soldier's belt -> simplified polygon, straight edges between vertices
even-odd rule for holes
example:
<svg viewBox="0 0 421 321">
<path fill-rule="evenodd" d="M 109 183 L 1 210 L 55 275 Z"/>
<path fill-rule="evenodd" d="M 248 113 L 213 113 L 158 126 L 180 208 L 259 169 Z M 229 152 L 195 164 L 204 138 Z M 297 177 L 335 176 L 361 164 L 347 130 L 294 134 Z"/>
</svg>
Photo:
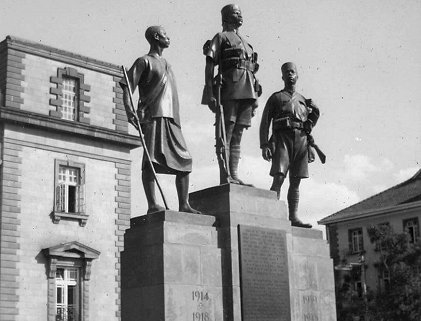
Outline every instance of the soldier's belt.
<svg viewBox="0 0 421 321">
<path fill-rule="evenodd" d="M 303 129 L 303 123 L 299 121 L 290 120 L 292 119 L 289 117 L 282 117 L 284 118 L 279 118 L 274 120 L 273 123 L 273 130 L 275 131 L 289 129 Z"/>
<path fill-rule="evenodd" d="M 244 49 L 238 48 L 226 48 L 228 49 L 224 49 L 221 54 L 222 56 L 222 60 L 233 58 L 240 59 L 244 59 L 246 56 L 246 52 Z"/>
<path fill-rule="evenodd" d="M 245 69 L 254 72 L 256 68 L 256 64 L 250 61 L 236 58 L 232 59 L 228 59 L 222 60 L 221 65 L 223 71 L 225 71 L 231 69 Z"/>
</svg>

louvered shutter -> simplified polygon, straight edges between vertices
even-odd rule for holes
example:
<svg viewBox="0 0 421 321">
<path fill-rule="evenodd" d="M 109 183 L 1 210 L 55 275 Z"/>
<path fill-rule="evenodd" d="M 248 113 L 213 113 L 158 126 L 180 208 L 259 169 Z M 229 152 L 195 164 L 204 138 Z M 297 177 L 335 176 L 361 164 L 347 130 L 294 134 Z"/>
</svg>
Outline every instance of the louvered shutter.
<svg viewBox="0 0 421 321">
<path fill-rule="evenodd" d="M 61 185 L 57 185 L 56 190 L 56 204 L 55 211 L 60 212 L 64 212 L 65 210 L 65 185 L 63 184 L 59 184 Z"/>
<path fill-rule="evenodd" d="M 76 209 L 78 213 L 85 214 L 86 211 L 85 206 L 86 208 L 85 199 L 86 199 L 85 194 L 85 185 L 83 184 L 76 186 Z"/>
</svg>

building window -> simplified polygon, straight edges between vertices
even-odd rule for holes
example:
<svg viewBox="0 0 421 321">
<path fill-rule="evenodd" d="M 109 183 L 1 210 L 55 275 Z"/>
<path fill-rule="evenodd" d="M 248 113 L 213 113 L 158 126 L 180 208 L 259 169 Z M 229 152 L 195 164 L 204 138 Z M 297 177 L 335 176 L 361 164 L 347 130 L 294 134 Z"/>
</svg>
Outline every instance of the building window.
<svg viewBox="0 0 421 321">
<path fill-rule="evenodd" d="M 354 286 L 354 290 L 357 294 L 359 298 L 360 297 L 361 299 L 363 292 L 363 286 L 361 280 L 356 280 L 358 281 L 355 281 L 353 285 Z"/>
<path fill-rule="evenodd" d="M 56 273 L 56 321 L 80 321 L 80 290 L 79 269 L 75 268 L 57 268 Z"/>
<path fill-rule="evenodd" d="M 420 234 L 419 229 L 419 225 L 418 218 L 413 218 L 405 220 L 403 222 L 404 233 L 405 232 L 408 234 L 409 238 L 409 242 L 413 244 L 414 243 L 415 243 L 419 240 Z"/>
<path fill-rule="evenodd" d="M 388 270 L 383 270 L 381 275 L 382 283 L 382 288 L 384 291 L 388 291 L 390 287 L 390 274 Z"/>
<path fill-rule="evenodd" d="M 78 120 L 78 103 L 79 105 L 78 93 L 79 91 L 78 80 L 75 78 L 65 76 L 63 77 L 62 98 L 62 118 L 64 119 L 73 121 Z"/>
<path fill-rule="evenodd" d="M 59 173 L 58 180 L 56 204 L 56 210 L 60 212 L 71 213 L 84 213 L 84 185 L 81 185 L 80 168 L 59 165 Z"/>
<path fill-rule="evenodd" d="M 84 164 L 68 161 L 56 160 L 56 174 L 54 216 L 54 223 L 58 223 L 62 217 L 63 218 L 76 219 L 80 221 L 80 225 L 85 226 L 87 218 L 85 199 L 86 201 L 85 192 L 85 173 Z"/>
<path fill-rule="evenodd" d="M 90 112 L 90 107 L 86 105 L 90 103 L 90 96 L 87 95 L 91 89 L 89 85 L 84 83 L 84 75 L 78 72 L 74 67 L 57 68 L 57 76 L 50 77 L 51 86 L 50 91 L 52 98 L 50 98 L 50 104 L 54 109 L 50 111 L 50 116 L 56 118 L 88 124 L 91 122 L 88 117 Z"/>
<path fill-rule="evenodd" d="M 356 228 L 358 229 L 353 229 L 348 231 L 349 235 L 349 249 L 351 254 L 359 253 L 363 251 L 364 250 L 363 243 L 363 235 L 362 228 Z"/>
<path fill-rule="evenodd" d="M 48 321 L 78 321 L 87 320 L 89 313 L 89 284 L 91 272 L 92 262 L 99 257 L 100 252 L 76 241 L 64 243 L 48 248 L 43 249 L 42 251 L 46 258 L 46 264 L 48 279 Z"/>
</svg>

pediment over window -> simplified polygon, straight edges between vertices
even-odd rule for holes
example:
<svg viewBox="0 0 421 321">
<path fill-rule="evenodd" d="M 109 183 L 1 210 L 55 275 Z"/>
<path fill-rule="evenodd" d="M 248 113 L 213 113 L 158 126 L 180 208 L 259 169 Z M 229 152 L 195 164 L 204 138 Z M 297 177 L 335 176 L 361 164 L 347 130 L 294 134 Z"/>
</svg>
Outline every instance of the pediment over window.
<svg viewBox="0 0 421 321">
<path fill-rule="evenodd" d="M 99 258 L 100 252 L 89 247 L 76 241 L 64 243 L 48 248 L 44 249 L 43 251 L 46 256 L 50 256 L 66 258 L 87 259 L 94 259 Z"/>
<path fill-rule="evenodd" d="M 58 266 L 69 266 L 70 263 L 74 264 L 78 262 L 83 269 L 82 274 L 84 280 L 89 280 L 90 278 L 92 262 L 93 260 L 99 258 L 100 252 L 85 245 L 76 241 L 71 241 L 73 242 L 64 243 L 51 247 L 43 249 L 42 251 L 48 260 L 48 274 L 49 278 L 55 278 L 56 271 Z"/>
</svg>

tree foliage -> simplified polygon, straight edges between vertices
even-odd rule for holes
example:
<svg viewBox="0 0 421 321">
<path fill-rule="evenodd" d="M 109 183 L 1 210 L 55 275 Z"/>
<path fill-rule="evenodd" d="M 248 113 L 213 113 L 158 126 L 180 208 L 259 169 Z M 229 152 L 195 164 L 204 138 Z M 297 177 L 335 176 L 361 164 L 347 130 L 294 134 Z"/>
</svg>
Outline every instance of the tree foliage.
<svg viewBox="0 0 421 321">
<path fill-rule="evenodd" d="M 387 272 L 390 278 L 390 282 L 388 288 L 375 296 L 369 309 L 374 320 L 393 321 L 421 321 L 421 241 L 415 243 L 410 243 L 407 233 L 394 233 L 390 226 L 384 225 L 378 227 L 374 226 L 367 229 L 371 242 L 375 244 L 380 254 L 378 265 L 379 270 Z"/>
</svg>

